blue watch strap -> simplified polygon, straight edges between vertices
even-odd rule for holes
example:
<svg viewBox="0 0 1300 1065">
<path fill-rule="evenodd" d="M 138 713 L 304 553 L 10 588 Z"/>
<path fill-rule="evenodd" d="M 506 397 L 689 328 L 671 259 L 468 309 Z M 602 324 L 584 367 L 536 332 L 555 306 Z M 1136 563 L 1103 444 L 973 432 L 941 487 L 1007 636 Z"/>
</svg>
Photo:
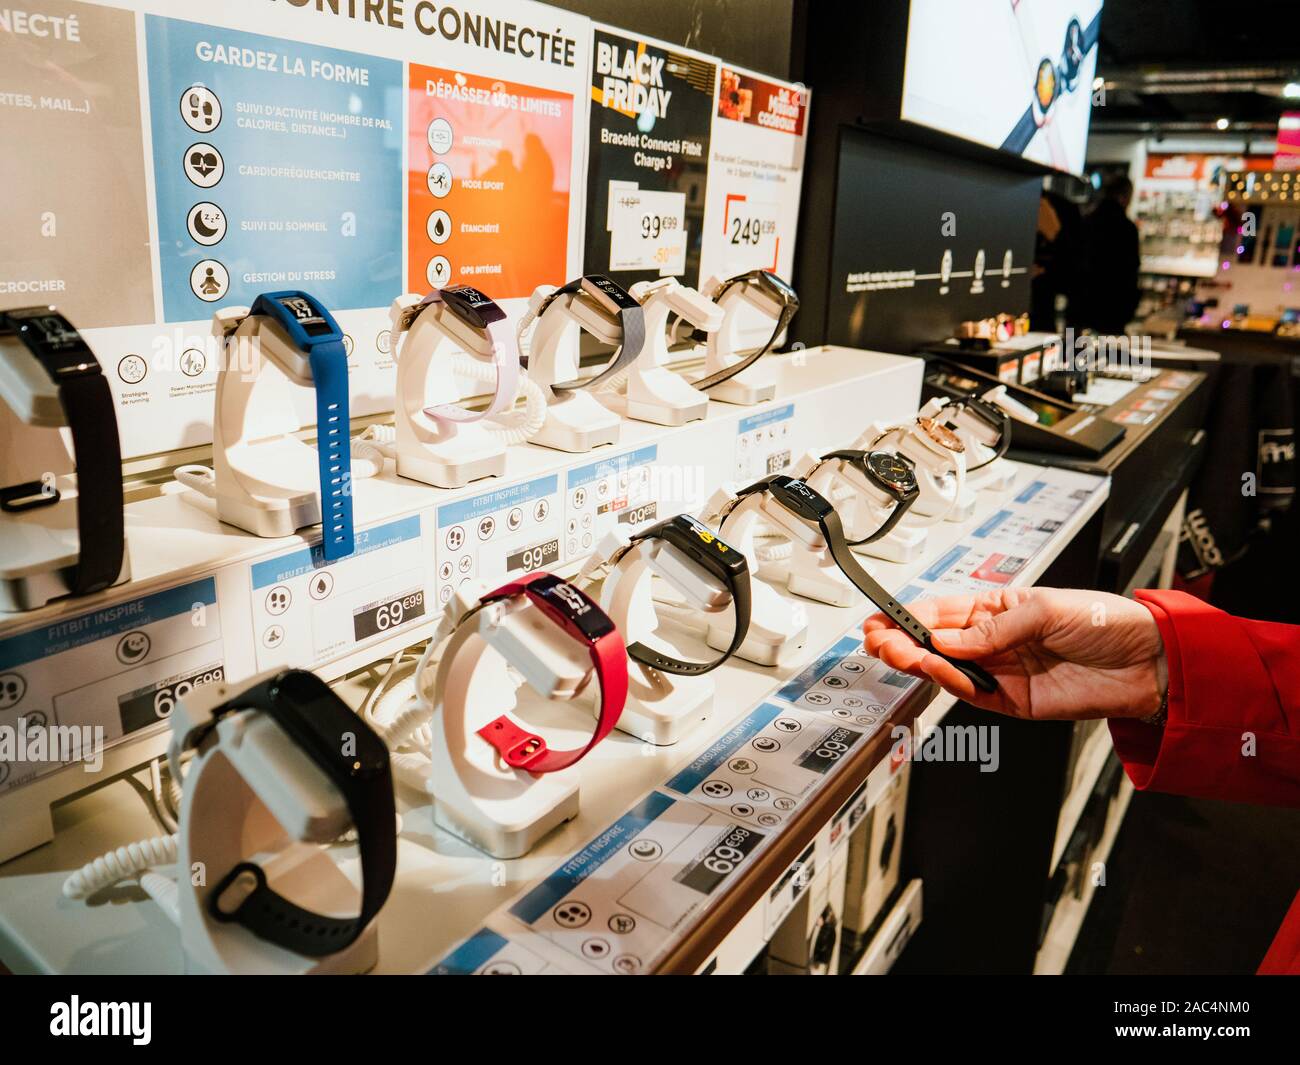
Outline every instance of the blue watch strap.
<svg viewBox="0 0 1300 1065">
<path fill-rule="evenodd" d="M 323 537 L 322 546 L 325 559 L 330 562 L 350 555 L 354 549 L 354 538 L 350 452 L 350 425 L 347 357 L 342 341 L 330 341 L 313 345 L 309 353 L 316 397 L 321 520 Z"/>
</svg>

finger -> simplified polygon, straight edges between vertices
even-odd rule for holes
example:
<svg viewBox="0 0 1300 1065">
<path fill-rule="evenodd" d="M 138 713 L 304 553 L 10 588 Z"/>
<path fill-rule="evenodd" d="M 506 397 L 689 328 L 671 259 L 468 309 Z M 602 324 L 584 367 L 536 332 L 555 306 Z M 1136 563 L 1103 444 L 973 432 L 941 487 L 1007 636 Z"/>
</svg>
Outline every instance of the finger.
<svg viewBox="0 0 1300 1065">
<path fill-rule="evenodd" d="M 893 620 L 883 613 L 877 613 L 868 617 L 863 624 L 864 635 L 872 632 L 897 628 L 896 624 Z"/>
<path fill-rule="evenodd" d="M 985 617 L 974 625 L 958 627 L 939 627 L 932 632 L 935 649 L 962 659 L 977 659 L 1006 652 L 1041 638 L 1046 621 L 1046 616 L 1040 600 L 1030 598 L 1002 612 Z"/>
<path fill-rule="evenodd" d="M 986 693 L 976 688 L 973 682 L 964 674 L 949 662 L 937 655 L 927 654 L 920 665 L 922 675 L 938 684 L 947 692 L 970 704 L 983 709 L 1004 712 L 1003 702 L 1000 693 Z"/>
<path fill-rule="evenodd" d="M 874 631 L 867 635 L 864 646 L 868 653 L 879 659 L 892 668 L 907 672 L 914 672 L 928 653 L 900 629 Z"/>
</svg>

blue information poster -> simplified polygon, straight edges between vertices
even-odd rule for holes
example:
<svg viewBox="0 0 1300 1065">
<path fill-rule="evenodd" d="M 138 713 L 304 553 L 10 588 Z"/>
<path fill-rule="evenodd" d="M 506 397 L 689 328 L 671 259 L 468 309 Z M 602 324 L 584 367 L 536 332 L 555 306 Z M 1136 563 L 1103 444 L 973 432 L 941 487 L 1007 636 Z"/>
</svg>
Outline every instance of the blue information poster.
<svg viewBox="0 0 1300 1065">
<path fill-rule="evenodd" d="M 334 311 L 387 306 L 402 286 L 402 66 L 400 62 L 155 16 L 147 16 L 147 48 L 163 303 L 167 321 L 205 320 L 217 305 L 249 304 L 262 291 L 292 288 L 307 289 Z"/>
</svg>

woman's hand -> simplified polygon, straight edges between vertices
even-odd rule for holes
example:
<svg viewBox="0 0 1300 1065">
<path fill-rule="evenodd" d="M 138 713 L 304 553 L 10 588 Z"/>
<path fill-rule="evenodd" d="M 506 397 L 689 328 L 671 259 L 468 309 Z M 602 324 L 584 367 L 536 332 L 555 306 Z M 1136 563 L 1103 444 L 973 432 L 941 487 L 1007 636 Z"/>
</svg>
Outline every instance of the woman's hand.
<svg viewBox="0 0 1300 1065">
<path fill-rule="evenodd" d="M 999 690 L 990 694 L 980 691 L 950 663 L 921 647 L 881 613 L 868 618 L 864 625 L 866 651 L 894 668 L 937 683 L 968 703 L 1017 717 L 1037 719 L 1142 718 L 1156 713 L 1163 699 L 1163 644 L 1153 616 L 1143 605 L 1115 594 L 1078 590 L 1027 588 L 915 601 L 908 609 L 933 632 L 935 648 L 953 658 L 975 660 L 996 678 Z"/>
</svg>

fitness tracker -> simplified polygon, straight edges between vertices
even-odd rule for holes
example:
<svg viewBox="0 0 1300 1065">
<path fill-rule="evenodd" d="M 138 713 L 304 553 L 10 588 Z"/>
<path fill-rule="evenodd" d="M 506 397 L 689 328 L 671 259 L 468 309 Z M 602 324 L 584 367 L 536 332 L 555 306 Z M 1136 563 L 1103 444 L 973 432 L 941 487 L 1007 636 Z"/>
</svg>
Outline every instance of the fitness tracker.
<svg viewBox="0 0 1300 1065">
<path fill-rule="evenodd" d="M 578 762 L 614 729 L 623 710 L 628 688 L 627 662 L 624 644 L 613 623 L 597 604 L 576 587 L 545 571 L 536 571 L 506 584 L 484 596 L 479 606 L 524 595 L 548 618 L 588 647 L 595 676 L 600 688 L 600 709 L 596 727 L 589 740 L 583 747 L 560 751 L 550 749 L 542 737 L 523 729 L 507 715 L 500 715 L 476 733 L 497 750 L 502 760 L 511 767 L 539 774 L 563 770 Z"/>
<path fill-rule="evenodd" d="M 742 490 L 737 498 L 759 492 L 765 492 L 792 514 L 818 527 L 827 543 L 830 554 L 846 577 L 877 607 L 926 650 L 943 658 L 970 679 L 976 687 L 986 692 L 996 691 L 997 685 L 993 677 L 975 663 L 952 658 L 935 649 L 930 631 L 861 567 L 846 541 L 839 516 L 831 503 L 801 480 L 777 473 Z"/>
<path fill-rule="evenodd" d="M 694 388 L 706 390 L 733 377 L 743 371 L 774 347 L 782 333 L 787 327 L 799 308 L 799 299 L 793 288 L 771 271 L 758 269 L 733 277 L 722 282 L 712 296 L 716 303 L 729 288 L 741 285 L 753 285 L 778 302 L 781 308 L 774 330 L 766 343 L 728 367 L 693 383 Z"/>
<path fill-rule="evenodd" d="M 462 423 L 474 422 L 508 410 L 513 406 L 518 389 L 520 362 L 514 337 L 506 325 L 506 313 L 496 302 L 479 290 L 467 285 L 454 285 L 431 291 L 420 303 L 406 312 L 398 323 L 400 330 L 409 330 L 427 307 L 441 303 L 470 328 L 487 333 L 492 343 L 493 359 L 497 373 L 496 389 L 489 405 L 482 411 L 470 411 L 453 404 L 441 404 L 424 410 L 431 417 Z"/>
<path fill-rule="evenodd" d="M 537 310 L 536 317 L 540 318 L 553 301 L 563 295 L 582 292 L 604 310 L 618 318 L 622 329 L 622 341 L 615 358 L 592 378 L 552 384 L 551 388 L 556 391 L 570 391 L 582 388 L 592 388 L 615 375 L 634 362 L 640 355 L 646 340 L 643 308 L 635 298 L 618 284 L 604 275 L 594 274 L 583 276 L 548 294 Z"/>
<path fill-rule="evenodd" d="M 950 407 L 958 413 L 964 410 L 998 434 L 998 439 L 992 457 L 966 468 L 967 475 L 985 467 L 1005 456 L 1011 443 L 1011 420 L 1009 414 L 973 393 L 954 404 L 948 404 L 942 409 L 945 413 Z M 954 418 L 946 418 L 944 424 L 944 428 L 955 429 Z"/>
<path fill-rule="evenodd" d="M 291 342 L 307 355 L 311 368 L 316 398 L 320 501 L 324 559 L 331 561 L 350 555 L 354 549 L 350 459 L 350 424 L 347 355 L 341 330 L 328 310 L 307 292 L 288 290 L 258 295 L 250 310 L 250 315 L 264 315 L 281 324 Z"/>
<path fill-rule="evenodd" d="M 689 515 L 680 514 L 654 525 L 631 538 L 631 542 L 610 559 L 614 564 L 635 544 L 645 540 L 658 538 L 678 549 L 702 569 L 723 581 L 731 595 L 734 609 L 735 627 L 730 645 L 719 657 L 707 663 L 689 663 L 664 654 L 638 642 L 627 646 L 627 656 L 645 665 L 674 675 L 699 676 L 716 669 L 740 648 L 748 632 L 751 608 L 751 588 L 747 562 L 743 554 L 720 539 L 717 534 Z"/>
<path fill-rule="evenodd" d="M 72 595 L 87 595 L 110 587 L 121 574 L 125 546 L 120 442 L 112 394 L 97 359 L 75 327 L 56 310 L 45 305 L 0 312 L 0 336 L 13 335 L 28 348 L 56 386 L 70 432 L 77 479 L 76 509 L 79 545 L 78 561 L 64 573 Z M 60 496 L 37 480 L 0 490 L 0 510 L 18 512 L 58 502 Z"/>
<path fill-rule="evenodd" d="M 864 451 L 858 450 L 841 450 L 822 456 L 821 462 L 837 460 L 851 464 L 871 482 L 895 501 L 885 522 L 871 534 L 860 539 L 846 541 L 850 547 L 871 543 L 883 538 L 891 531 L 919 496 L 920 492 L 913 463 L 903 455 L 883 450 Z"/>
<path fill-rule="evenodd" d="M 241 861 L 225 874 L 208 895 L 207 908 L 214 921 L 239 924 L 258 937 L 299 954 L 316 957 L 335 953 L 355 942 L 388 899 L 396 866 L 395 805 L 389 753 L 381 738 L 314 674 L 303 670 L 286 670 L 229 699 L 214 710 L 212 718 L 182 738 L 183 748 L 197 747 L 225 715 L 243 711 L 264 711 L 300 747 L 343 796 L 358 835 L 362 874 L 361 911 L 354 919 L 325 916 L 300 907 L 270 888 L 264 870 L 252 861 Z M 222 897 L 239 880 L 253 882 L 253 889 L 234 908 L 222 908 Z"/>
</svg>

